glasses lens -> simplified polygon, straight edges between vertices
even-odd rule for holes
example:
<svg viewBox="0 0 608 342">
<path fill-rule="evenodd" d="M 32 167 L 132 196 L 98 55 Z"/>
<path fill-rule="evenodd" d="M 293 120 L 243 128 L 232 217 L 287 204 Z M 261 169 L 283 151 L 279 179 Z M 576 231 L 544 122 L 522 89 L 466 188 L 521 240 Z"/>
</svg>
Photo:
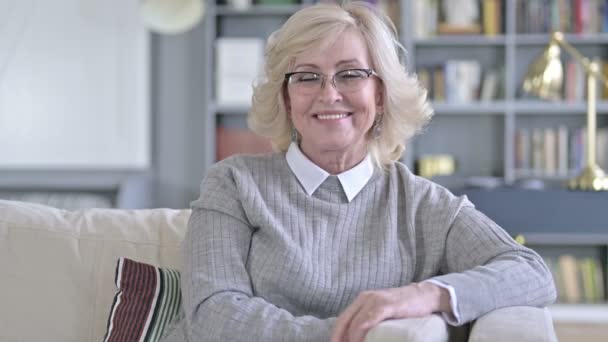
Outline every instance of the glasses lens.
<svg viewBox="0 0 608 342">
<path fill-rule="evenodd" d="M 322 79 L 321 75 L 315 73 L 309 72 L 299 72 L 290 76 L 289 80 L 289 84 L 293 87 L 295 91 L 303 93 L 313 93 L 319 90 L 322 83 Z"/>
<path fill-rule="evenodd" d="M 339 91 L 350 92 L 359 90 L 365 83 L 368 78 L 368 75 L 365 70 L 355 69 L 349 69 L 351 70 L 346 70 L 336 73 L 334 77 L 335 81 L 335 84 Z"/>
</svg>

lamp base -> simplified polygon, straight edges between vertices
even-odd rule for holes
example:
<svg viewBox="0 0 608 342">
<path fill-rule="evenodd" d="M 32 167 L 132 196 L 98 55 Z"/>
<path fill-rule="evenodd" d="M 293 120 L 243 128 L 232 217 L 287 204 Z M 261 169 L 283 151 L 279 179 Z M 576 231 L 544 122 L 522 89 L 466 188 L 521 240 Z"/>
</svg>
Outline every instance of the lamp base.
<svg viewBox="0 0 608 342">
<path fill-rule="evenodd" d="M 595 165 L 587 165 L 577 177 L 572 179 L 568 181 L 568 185 L 569 189 L 573 190 L 594 191 L 608 191 L 608 178 L 603 170 L 599 166 Z"/>
</svg>

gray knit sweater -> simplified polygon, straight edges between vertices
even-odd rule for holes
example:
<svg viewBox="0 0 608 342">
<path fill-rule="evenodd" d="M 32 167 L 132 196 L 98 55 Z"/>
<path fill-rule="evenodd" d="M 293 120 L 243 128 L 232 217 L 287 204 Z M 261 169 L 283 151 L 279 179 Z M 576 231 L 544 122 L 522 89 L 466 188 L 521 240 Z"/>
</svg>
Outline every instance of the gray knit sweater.
<svg viewBox="0 0 608 342">
<path fill-rule="evenodd" d="M 554 301 L 556 294 L 550 273 L 539 256 L 531 250 L 517 244 L 497 225 L 481 213 L 464 197 L 456 197 L 443 187 L 414 175 L 402 163 L 394 163 L 387 172 L 378 170 L 355 198 L 348 202 L 336 177 L 331 175 L 310 197 L 303 189 L 287 164 L 284 153 L 259 156 L 241 156 L 230 158 L 215 165 L 202 182 L 200 198 L 192 203 L 193 210 L 183 247 L 184 257 L 182 284 L 185 318 L 170 340 L 210 341 L 328 341 L 337 316 L 364 290 L 397 287 L 431 278 L 452 286 L 457 294 L 459 318 L 454 324 L 466 323 L 493 309 L 515 305 L 544 306 Z"/>
</svg>

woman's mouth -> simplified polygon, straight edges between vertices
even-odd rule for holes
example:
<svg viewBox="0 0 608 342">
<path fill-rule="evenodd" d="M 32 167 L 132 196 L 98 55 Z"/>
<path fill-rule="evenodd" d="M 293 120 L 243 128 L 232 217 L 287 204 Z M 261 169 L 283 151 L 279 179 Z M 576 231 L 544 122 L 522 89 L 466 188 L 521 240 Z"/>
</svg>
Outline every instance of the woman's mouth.
<svg viewBox="0 0 608 342">
<path fill-rule="evenodd" d="M 334 114 L 316 114 L 315 117 L 320 120 L 337 120 L 345 118 L 353 114 L 349 113 L 336 113 Z"/>
</svg>

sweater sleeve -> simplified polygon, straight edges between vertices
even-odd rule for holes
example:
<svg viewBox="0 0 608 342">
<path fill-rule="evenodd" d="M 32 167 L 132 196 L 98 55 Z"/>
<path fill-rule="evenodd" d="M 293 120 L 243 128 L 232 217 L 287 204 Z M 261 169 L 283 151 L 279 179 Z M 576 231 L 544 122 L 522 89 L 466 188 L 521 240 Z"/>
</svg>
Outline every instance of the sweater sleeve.
<svg viewBox="0 0 608 342">
<path fill-rule="evenodd" d="M 497 224 L 472 206 L 468 205 L 460 208 L 447 234 L 444 257 L 441 275 L 432 278 L 454 287 L 457 298 L 457 308 L 460 318 L 449 323 L 456 325 L 460 325 L 471 321 L 488 312 L 502 307 L 522 305 L 529 306 L 545 306 L 553 302 L 556 297 L 555 286 L 550 272 L 540 256 L 536 252 L 517 243 Z"/>
<path fill-rule="evenodd" d="M 249 224 L 237 193 L 234 177 L 229 173 L 212 170 L 201 186 L 201 197 L 192 204 L 193 209 L 183 247 L 184 267 L 182 277 L 183 304 L 185 312 L 186 332 L 190 341 L 328 341 L 336 318 L 321 319 L 311 316 L 294 317 L 291 313 L 268 302 L 263 298 L 255 296 L 246 266 L 251 243 L 255 229 Z"/>
</svg>

